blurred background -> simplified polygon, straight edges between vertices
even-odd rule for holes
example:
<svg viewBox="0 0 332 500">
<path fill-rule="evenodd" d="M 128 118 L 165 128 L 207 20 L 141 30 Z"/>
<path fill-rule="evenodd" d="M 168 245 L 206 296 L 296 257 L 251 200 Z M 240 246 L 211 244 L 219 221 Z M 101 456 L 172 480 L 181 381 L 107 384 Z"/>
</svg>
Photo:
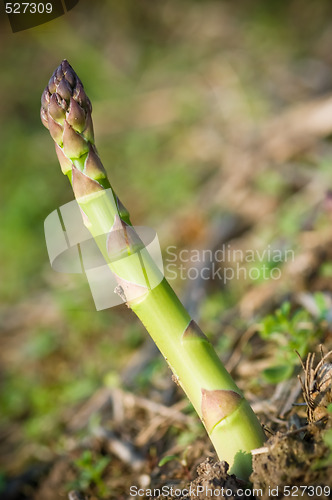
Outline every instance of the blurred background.
<svg viewBox="0 0 332 500">
<path fill-rule="evenodd" d="M 293 249 L 295 257 L 291 262 L 279 263 L 281 278 L 273 281 L 258 274 L 255 279 L 236 279 L 229 282 L 175 279 L 172 283 L 264 420 L 268 412 L 259 403 L 272 385 L 292 375 L 295 362 L 280 339 L 269 338 L 271 315 L 284 302 L 304 315 L 302 320 L 310 324 L 304 344 L 286 308 L 283 313 L 293 328 L 290 346 L 307 351 L 329 340 L 331 320 L 332 108 L 332 3 L 328 0 L 304 1 L 250 0 L 243 2 L 184 0 L 179 1 L 81 1 L 69 13 L 46 24 L 13 34 L 4 13 L 0 20 L 1 102 L 0 127 L 0 192 L 1 214 L 0 237 L 0 409 L 0 488 L 5 498 L 61 498 L 73 485 L 102 498 L 126 498 L 125 490 L 135 477 L 151 477 L 162 455 L 179 455 L 199 439 L 206 453 L 212 453 L 203 429 L 180 391 L 173 386 L 169 370 L 133 314 L 123 307 L 97 312 L 84 276 L 58 274 L 50 268 L 44 237 L 43 221 L 50 212 L 73 199 L 72 189 L 60 170 L 51 139 L 39 120 L 40 96 L 55 68 L 65 57 L 77 72 L 92 102 L 96 145 L 115 190 L 130 212 L 134 224 L 148 225 L 156 229 L 166 258 L 168 244 L 180 249 L 215 249 L 226 243 L 237 249 Z M 126 461 L 113 443 L 125 443 L 132 454 Z M 278 368 L 264 378 L 262 372 L 272 366 Z M 284 368 L 291 363 L 291 373 Z"/>
</svg>

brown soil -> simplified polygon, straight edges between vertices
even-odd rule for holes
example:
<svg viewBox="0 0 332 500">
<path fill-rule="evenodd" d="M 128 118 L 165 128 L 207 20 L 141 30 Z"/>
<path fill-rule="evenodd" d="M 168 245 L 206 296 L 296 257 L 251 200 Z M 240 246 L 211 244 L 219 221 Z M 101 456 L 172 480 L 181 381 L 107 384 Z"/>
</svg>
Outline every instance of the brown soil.
<svg viewBox="0 0 332 500">
<path fill-rule="evenodd" d="M 328 449 L 321 439 L 321 434 L 316 431 L 314 435 L 309 433 L 300 438 L 298 434 L 294 435 L 283 435 L 280 433 L 270 438 L 266 444 L 267 448 L 266 452 L 254 457 L 253 471 L 251 478 L 254 489 L 261 490 L 263 494 L 260 498 L 266 500 L 271 497 L 271 490 L 279 489 L 276 498 L 285 498 L 288 496 L 283 494 L 284 487 L 325 486 L 331 486 L 331 478 L 332 466 L 322 466 L 318 468 L 319 461 L 324 459 L 328 453 Z M 304 496 L 301 498 L 308 498 Z"/>
</svg>

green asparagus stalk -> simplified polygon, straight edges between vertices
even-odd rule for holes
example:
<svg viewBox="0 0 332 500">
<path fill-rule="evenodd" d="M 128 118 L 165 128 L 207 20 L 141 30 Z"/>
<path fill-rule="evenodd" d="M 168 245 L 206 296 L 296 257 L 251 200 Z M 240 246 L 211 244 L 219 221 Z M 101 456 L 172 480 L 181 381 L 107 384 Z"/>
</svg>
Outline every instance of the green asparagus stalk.
<svg viewBox="0 0 332 500">
<path fill-rule="evenodd" d="M 68 62 L 64 60 L 53 74 L 42 96 L 41 119 L 53 138 L 57 154 L 63 173 L 68 176 L 81 211 L 84 223 L 95 239 L 107 263 L 115 275 L 118 283 L 116 291 L 141 320 L 165 358 L 174 374 L 174 379 L 183 389 L 194 406 L 206 429 L 220 459 L 229 462 L 231 472 L 247 480 L 252 470 L 251 450 L 263 445 L 265 436 L 258 420 L 245 398 L 222 364 L 209 341 L 187 312 L 165 278 L 160 275 L 160 271 L 150 256 L 131 224 L 129 214 L 113 191 L 95 147 L 91 115 L 92 107 L 80 80 Z"/>
</svg>

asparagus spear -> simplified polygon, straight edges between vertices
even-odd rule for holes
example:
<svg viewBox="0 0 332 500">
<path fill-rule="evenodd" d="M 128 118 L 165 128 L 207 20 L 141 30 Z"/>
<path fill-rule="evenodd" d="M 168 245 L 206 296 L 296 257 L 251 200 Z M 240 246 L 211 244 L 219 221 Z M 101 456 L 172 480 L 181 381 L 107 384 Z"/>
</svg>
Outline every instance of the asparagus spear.
<svg viewBox="0 0 332 500">
<path fill-rule="evenodd" d="M 252 409 L 222 364 L 209 341 L 187 312 L 165 278 L 160 276 L 160 272 L 131 225 L 128 212 L 113 191 L 95 147 L 91 115 L 92 107 L 80 80 L 68 62 L 64 60 L 54 72 L 42 95 L 41 120 L 52 136 L 63 173 L 68 176 L 82 213 L 84 223 L 95 239 L 106 261 L 116 277 L 118 284 L 116 290 L 140 319 L 162 353 L 173 372 L 173 378 L 184 390 L 205 426 L 220 459 L 229 462 L 231 472 L 244 479 L 248 478 L 252 469 L 251 450 L 261 446 L 265 439 L 262 429 Z"/>
</svg>

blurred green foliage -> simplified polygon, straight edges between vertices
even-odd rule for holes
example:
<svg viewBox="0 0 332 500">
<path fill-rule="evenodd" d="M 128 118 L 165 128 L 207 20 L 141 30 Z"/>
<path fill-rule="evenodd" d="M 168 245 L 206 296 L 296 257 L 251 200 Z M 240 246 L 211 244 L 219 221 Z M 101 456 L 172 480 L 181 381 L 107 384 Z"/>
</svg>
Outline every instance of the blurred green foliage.
<svg viewBox="0 0 332 500">
<path fill-rule="evenodd" d="M 6 483 L 6 478 L 5 473 L 0 470 L 0 493 L 5 489 Z"/>
<path fill-rule="evenodd" d="M 111 461 L 109 457 L 98 455 L 94 455 L 89 449 L 82 452 L 80 457 L 73 461 L 78 474 L 77 479 L 73 482 L 67 485 L 67 489 L 78 489 L 84 492 L 91 486 L 96 489 L 96 494 L 101 498 L 106 498 L 110 492 L 102 477 L 105 470 Z"/>
<path fill-rule="evenodd" d="M 303 358 L 306 356 L 310 349 L 314 349 L 317 343 L 322 336 L 323 322 L 326 320 L 329 309 L 322 293 L 314 293 L 314 302 L 317 308 L 317 314 L 314 318 L 307 310 L 302 308 L 292 311 L 290 302 L 285 302 L 274 313 L 263 318 L 259 326 L 258 332 L 264 340 L 275 344 L 277 348 L 275 352 L 275 364 L 262 372 L 263 376 L 271 383 L 276 384 L 281 381 L 290 378 L 294 372 L 294 368 L 298 366 L 299 360 L 296 351 Z"/>
</svg>

